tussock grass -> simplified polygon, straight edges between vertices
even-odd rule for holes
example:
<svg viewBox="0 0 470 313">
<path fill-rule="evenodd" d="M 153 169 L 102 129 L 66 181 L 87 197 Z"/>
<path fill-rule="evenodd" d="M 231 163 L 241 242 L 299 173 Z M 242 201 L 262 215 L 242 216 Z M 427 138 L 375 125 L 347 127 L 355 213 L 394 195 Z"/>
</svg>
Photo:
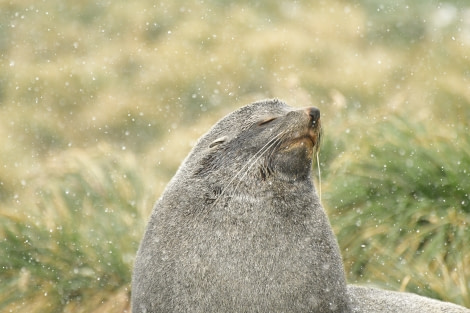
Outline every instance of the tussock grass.
<svg viewBox="0 0 470 313">
<path fill-rule="evenodd" d="M 468 293 L 470 286 L 469 273 L 470 263 L 470 249 L 467 242 L 470 237 L 470 171 L 470 142 L 466 125 L 453 125 L 451 132 L 439 123 L 430 122 L 412 123 L 408 116 L 393 116 L 388 119 L 369 124 L 367 136 L 353 139 L 360 149 L 351 149 L 335 160 L 329 169 L 334 172 L 328 179 L 327 193 L 324 197 L 331 211 L 340 244 L 344 253 L 346 269 L 350 280 L 358 282 L 370 282 L 396 290 L 407 290 L 445 300 L 469 305 Z"/>
<path fill-rule="evenodd" d="M 108 312 L 122 312 L 127 306 L 131 268 L 141 236 L 149 205 L 146 198 L 153 193 L 144 184 L 140 169 L 133 155 L 102 146 L 99 151 L 72 150 L 59 155 L 37 174 L 26 189 L 28 203 L 12 203 L 1 210 L 0 221 L 2 226 L 0 246 L 3 256 L 0 262 L 2 270 L 2 284 L 0 288 L 0 311 L 27 312 L 83 312 L 111 301 L 117 308 Z M 125 295 L 126 301 L 113 299 Z"/>
</svg>

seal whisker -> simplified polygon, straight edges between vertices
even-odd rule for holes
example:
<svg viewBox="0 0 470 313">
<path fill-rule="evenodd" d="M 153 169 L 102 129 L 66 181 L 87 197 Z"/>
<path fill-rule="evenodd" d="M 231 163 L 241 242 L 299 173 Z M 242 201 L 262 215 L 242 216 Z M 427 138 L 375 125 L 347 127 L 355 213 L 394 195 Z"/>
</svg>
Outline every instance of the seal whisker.
<svg viewBox="0 0 470 313">
<path fill-rule="evenodd" d="M 249 165 L 245 172 L 239 180 L 232 193 L 231 194 L 235 194 L 244 177 L 246 176 L 248 172 L 258 161 L 265 153 L 271 150 L 271 155 L 282 143 L 286 134 L 288 133 L 288 130 L 284 130 L 278 134 L 259 150 L 258 151 L 254 156 L 247 161 L 247 163 L 242 169 L 246 168 L 246 165 Z M 261 152 L 261 154 L 254 159 L 255 156 Z M 240 170 L 237 174 L 236 177 L 242 171 Z"/>
<path fill-rule="evenodd" d="M 248 174 L 249 170 L 255 165 L 262 156 L 274 146 L 275 146 L 281 141 L 280 139 L 276 139 L 276 140 L 271 142 L 271 143 L 255 160 L 251 161 L 254 158 L 251 158 L 247 164 L 250 164 L 248 168 L 247 168 L 242 176 L 239 180 L 232 193 L 233 194 L 235 194 L 244 177 Z"/>
<path fill-rule="evenodd" d="M 245 172 L 237 185 L 237 187 L 244 177 L 248 171 L 259 159 L 265 152 L 269 150 L 272 146 L 276 144 L 276 141 L 280 141 L 280 137 L 282 137 L 285 133 L 286 132 L 281 132 L 275 136 L 271 139 L 252 156 L 245 164 L 230 180 L 224 187 L 219 195 L 212 205 L 213 207 L 217 203 L 220 198 L 224 195 L 226 190 L 228 189 L 235 179 L 237 179 L 240 174 L 244 171 L 246 171 Z"/>
<path fill-rule="evenodd" d="M 269 149 L 271 150 L 269 154 L 266 158 L 264 163 L 262 166 L 262 173 L 265 173 L 264 170 L 266 170 L 266 173 L 269 174 L 269 175 L 273 174 L 273 170 L 271 167 L 270 161 L 272 160 L 273 155 L 278 149 L 283 142 L 284 140 L 283 136 L 288 132 L 286 131 L 285 131 L 279 135 L 281 135 L 281 138 L 279 138 L 275 144 L 270 146 Z M 263 180 L 266 178 L 266 174 L 264 174 L 265 176 Z"/>
<path fill-rule="evenodd" d="M 258 161 L 266 152 L 270 151 L 270 153 L 267 159 L 272 156 L 272 155 L 282 143 L 284 138 L 283 137 L 287 132 L 288 131 L 284 131 L 279 134 L 276 137 L 274 141 L 270 140 L 271 144 L 269 144 L 266 148 L 256 159 L 251 162 L 251 164 L 245 172 L 235 187 L 232 193 L 232 194 L 236 194 L 237 191 L 239 186 L 243 180 L 243 179 L 248 173 L 248 172 Z M 269 169 L 269 164 L 267 167 L 269 172 L 271 173 L 272 169 Z M 246 208 L 245 206 L 245 212 L 243 213 L 246 213 Z"/>
<path fill-rule="evenodd" d="M 281 137 L 273 148 L 272 150 L 271 148 L 271 152 L 268 158 L 272 158 L 272 157 L 275 152 L 280 146 L 284 141 L 286 136 L 285 136 L 288 132 L 287 130 L 281 133 Z"/>
<path fill-rule="evenodd" d="M 315 154 L 316 156 L 317 165 L 318 171 L 318 183 L 319 187 L 318 194 L 320 202 L 321 202 L 321 172 L 319 158 L 319 150 L 317 150 Z"/>
</svg>

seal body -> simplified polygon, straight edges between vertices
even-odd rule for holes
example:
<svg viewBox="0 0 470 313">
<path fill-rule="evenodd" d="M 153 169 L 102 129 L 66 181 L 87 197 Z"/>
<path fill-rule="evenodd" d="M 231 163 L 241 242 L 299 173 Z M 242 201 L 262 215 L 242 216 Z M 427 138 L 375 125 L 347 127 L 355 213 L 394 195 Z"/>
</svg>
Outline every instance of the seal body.
<svg viewBox="0 0 470 313">
<path fill-rule="evenodd" d="M 350 299 L 353 312 L 358 313 L 374 312 L 387 313 L 396 313 L 400 312 L 415 313 L 420 313 L 424 312 L 429 313 L 470 313 L 469 309 L 450 303 L 436 300 L 410 293 L 402 292 L 397 292 L 362 286 L 348 285 L 348 292 Z"/>
<path fill-rule="evenodd" d="M 167 312 L 350 312 L 343 267 L 338 246 L 326 215 L 315 192 L 311 177 L 311 161 L 320 137 L 320 112 L 314 108 L 295 110 L 278 100 L 268 100 L 250 104 L 230 114 L 214 125 L 208 133 L 201 137 L 166 188 L 153 210 L 135 262 L 132 286 L 132 309 L 134 313 Z"/>
</svg>

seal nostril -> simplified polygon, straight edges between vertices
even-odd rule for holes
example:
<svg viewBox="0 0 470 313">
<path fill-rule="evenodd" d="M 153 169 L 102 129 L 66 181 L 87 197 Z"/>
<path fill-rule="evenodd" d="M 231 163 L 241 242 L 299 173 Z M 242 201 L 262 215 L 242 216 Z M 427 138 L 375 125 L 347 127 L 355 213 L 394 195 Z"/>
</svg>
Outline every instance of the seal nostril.
<svg viewBox="0 0 470 313">
<path fill-rule="evenodd" d="M 311 117 L 313 121 L 315 121 L 319 120 L 320 116 L 320 110 L 317 108 L 313 107 L 309 107 L 304 110 L 306 114 L 307 114 Z"/>
</svg>

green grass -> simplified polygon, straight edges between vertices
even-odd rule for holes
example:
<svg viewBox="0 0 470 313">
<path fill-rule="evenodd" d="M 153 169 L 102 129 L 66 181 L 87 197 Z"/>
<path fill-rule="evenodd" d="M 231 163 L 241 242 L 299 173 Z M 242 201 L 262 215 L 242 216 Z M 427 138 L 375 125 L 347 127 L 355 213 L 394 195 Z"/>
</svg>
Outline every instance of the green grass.
<svg viewBox="0 0 470 313">
<path fill-rule="evenodd" d="M 31 200 L 25 203 L 21 200 L 10 206 L 10 212 L 4 212 L 0 219 L 2 226 L 0 248 L 3 256 L 0 262 L 2 270 L 2 284 L 0 288 L 0 311 L 60 312 L 67 311 L 72 307 L 79 307 L 88 304 L 99 306 L 109 298 L 114 299 L 114 295 L 123 292 L 130 293 L 128 285 L 131 278 L 130 268 L 141 236 L 147 209 L 152 204 L 146 200 L 152 191 L 144 186 L 141 171 L 133 155 L 106 147 L 101 147 L 100 153 L 78 150 L 69 151 L 58 156 L 35 176 L 26 188 Z M 117 303 L 122 309 L 126 307 L 125 303 Z M 38 300 L 39 305 L 34 304 Z"/>
<path fill-rule="evenodd" d="M 352 133 L 344 139 L 356 140 L 356 145 L 362 148 L 345 152 L 331 164 L 329 177 L 324 198 L 330 211 L 344 256 L 346 268 L 350 281 L 365 283 L 369 282 L 396 290 L 402 289 L 449 301 L 470 305 L 468 296 L 470 284 L 470 250 L 467 240 L 470 236 L 470 170 L 470 140 L 466 124 L 453 125 L 449 128 L 439 123 L 412 123 L 408 117 L 394 116 L 385 120 L 369 123 L 366 137 L 358 138 Z"/>
<path fill-rule="evenodd" d="M 465 241 L 469 238 L 470 203 L 469 194 L 470 148 L 468 122 L 470 118 L 470 79 L 468 5 L 465 1 L 398 1 L 386 4 L 378 0 L 312 2 L 230 1 L 208 1 L 193 3 L 182 1 L 85 1 L 77 2 L 24 0 L 0 2 L 0 255 L 0 312 L 128 312 L 132 263 L 151 208 L 195 140 L 218 119 L 238 106 L 267 97 L 278 97 L 295 106 L 317 105 L 321 110 L 325 138 L 321 151 L 323 201 L 341 245 L 349 281 L 405 290 L 470 306 L 470 253 Z"/>
</svg>

